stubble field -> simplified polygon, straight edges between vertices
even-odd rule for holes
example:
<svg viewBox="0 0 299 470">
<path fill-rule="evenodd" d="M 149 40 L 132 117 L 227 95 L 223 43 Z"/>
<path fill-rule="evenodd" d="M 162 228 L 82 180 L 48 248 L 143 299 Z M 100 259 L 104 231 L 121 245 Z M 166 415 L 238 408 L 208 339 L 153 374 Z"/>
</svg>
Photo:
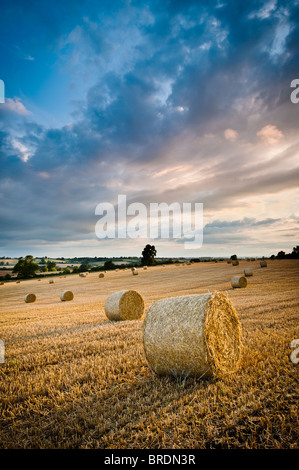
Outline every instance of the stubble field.
<svg viewBox="0 0 299 470">
<path fill-rule="evenodd" d="M 70 275 L 66 278 L 55 278 L 55 284 L 49 284 L 48 279 L 23 281 L 19 284 L 13 282 L 0 286 L 0 337 L 5 343 L 5 363 L 0 365 L 0 448 L 74 448 L 141 449 L 247 448 L 254 449 L 298 448 L 298 365 L 290 360 L 292 340 L 299 338 L 299 260 L 268 261 L 268 268 L 261 268 L 258 261 L 251 262 L 241 261 L 239 266 L 228 265 L 224 262 L 150 268 L 146 271 L 141 269 L 138 276 L 132 276 L 131 271 L 107 272 L 102 280 L 95 272 L 83 279 L 76 275 Z M 195 379 L 177 380 L 168 377 L 158 377 L 152 372 L 144 356 L 142 337 L 143 320 L 116 322 L 108 321 L 104 311 L 105 299 L 113 292 L 127 289 L 137 290 L 145 300 L 145 316 L 152 303 L 161 298 L 218 291 L 226 293 L 239 313 L 242 328 L 243 358 L 238 372 L 228 378 L 204 380 Z M 245 267 L 252 267 L 254 276 L 248 279 L 248 287 L 243 289 L 231 289 L 230 277 L 242 273 Z M 75 300 L 61 303 L 59 296 L 63 290 L 73 290 Z M 24 303 L 24 294 L 34 292 L 38 298 L 34 304 Z"/>
</svg>

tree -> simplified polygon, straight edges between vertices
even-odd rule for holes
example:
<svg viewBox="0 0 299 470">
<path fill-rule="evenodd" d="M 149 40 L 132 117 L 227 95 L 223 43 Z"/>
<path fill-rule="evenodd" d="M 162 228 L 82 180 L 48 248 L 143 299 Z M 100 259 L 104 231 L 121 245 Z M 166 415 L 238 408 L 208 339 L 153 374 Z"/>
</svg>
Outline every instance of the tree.
<svg viewBox="0 0 299 470">
<path fill-rule="evenodd" d="M 290 256 L 292 258 L 298 259 L 299 257 L 299 245 L 295 246 L 297 247 L 294 247 L 292 252 Z"/>
<path fill-rule="evenodd" d="M 155 259 L 154 259 L 157 253 L 155 246 L 147 244 L 143 250 L 142 253 L 142 257 L 141 264 L 144 265 L 148 265 L 150 266 L 155 264 Z"/>
<path fill-rule="evenodd" d="M 49 261 L 51 260 L 47 261 L 47 266 L 49 272 L 58 270 L 56 268 L 56 263 L 53 261 Z"/>
<path fill-rule="evenodd" d="M 115 268 L 115 264 L 111 261 L 113 260 L 107 260 L 106 262 L 105 260 L 104 266 L 105 270 L 115 269 L 113 268 Z"/>
<path fill-rule="evenodd" d="M 19 277 L 26 278 L 35 276 L 35 273 L 39 268 L 38 264 L 35 261 L 31 255 L 27 255 L 24 260 L 22 256 L 18 259 L 18 263 L 14 266 L 13 271 L 13 273 L 17 273 Z"/>
<path fill-rule="evenodd" d="M 284 251 L 280 251 L 279 253 L 278 251 L 277 258 L 280 259 L 285 259 L 286 257 L 286 253 Z"/>
<path fill-rule="evenodd" d="M 230 259 L 233 260 L 237 260 L 237 255 L 235 254 L 231 256 Z"/>
<path fill-rule="evenodd" d="M 90 265 L 86 263 L 82 263 L 79 267 L 79 272 L 85 272 L 89 270 L 90 269 Z"/>
</svg>

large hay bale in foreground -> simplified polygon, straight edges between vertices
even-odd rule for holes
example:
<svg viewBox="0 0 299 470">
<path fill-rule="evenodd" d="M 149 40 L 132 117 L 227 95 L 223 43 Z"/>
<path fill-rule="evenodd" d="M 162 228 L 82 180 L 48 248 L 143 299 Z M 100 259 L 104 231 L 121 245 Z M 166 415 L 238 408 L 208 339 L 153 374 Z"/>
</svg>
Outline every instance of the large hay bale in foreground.
<svg viewBox="0 0 299 470">
<path fill-rule="evenodd" d="M 196 376 L 201 377 L 220 376 L 224 374 L 234 372 L 238 367 L 241 356 L 241 329 L 236 310 L 226 295 L 222 293 L 194 295 L 162 299 L 153 303 L 147 315 L 144 323 L 143 338 L 144 352 L 151 368 L 159 375 L 171 375 L 178 377 Z"/>
<path fill-rule="evenodd" d="M 65 291 L 61 293 L 60 296 L 61 301 L 69 301 L 73 300 L 74 296 L 73 292 L 71 291 Z"/>
<path fill-rule="evenodd" d="M 253 276 L 253 272 L 251 268 L 245 268 L 244 270 L 244 274 L 246 277 Z"/>
<path fill-rule="evenodd" d="M 133 290 L 125 290 L 123 291 L 119 291 L 112 294 L 108 297 L 105 303 L 105 312 L 108 319 L 113 321 L 128 320 L 135 320 L 141 318 L 143 314 L 144 310 L 144 301 L 141 295 L 137 292 Z"/>
<path fill-rule="evenodd" d="M 260 266 L 263 267 L 267 267 L 267 262 L 265 260 L 261 260 L 263 261 L 260 261 Z"/>
<path fill-rule="evenodd" d="M 100 273 L 99 276 L 99 278 L 104 278 L 104 274 L 102 273 Z"/>
<path fill-rule="evenodd" d="M 28 293 L 30 294 L 26 294 L 24 298 L 25 302 L 28 303 L 32 303 L 36 301 L 36 295 L 33 293 Z"/>
<path fill-rule="evenodd" d="M 231 279 L 231 284 L 233 288 L 245 288 L 247 285 L 247 281 L 246 277 L 242 276 L 236 276 Z"/>
<path fill-rule="evenodd" d="M 239 265 L 239 261 L 237 260 L 232 260 L 232 265 L 234 266 L 238 266 Z"/>
</svg>

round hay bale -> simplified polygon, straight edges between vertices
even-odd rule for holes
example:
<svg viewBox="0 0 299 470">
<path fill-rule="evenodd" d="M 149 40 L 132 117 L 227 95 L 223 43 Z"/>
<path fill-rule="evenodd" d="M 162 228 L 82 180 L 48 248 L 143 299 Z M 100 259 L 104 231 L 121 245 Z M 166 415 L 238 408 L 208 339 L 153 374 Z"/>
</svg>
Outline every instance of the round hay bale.
<svg viewBox="0 0 299 470">
<path fill-rule="evenodd" d="M 237 260 L 232 260 L 232 265 L 234 266 L 238 266 L 239 265 L 239 261 Z"/>
<path fill-rule="evenodd" d="M 143 333 L 143 341 L 145 356 L 151 368 L 159 375 L 172 375 L 176 377 L 183 377 L 194 376 L 203 377 L 220 376 L 227 373 L 232 373 L 238 368 L 242 350 L 241 339 L 241 329 L 237 312 L 228 298 L 225 294 L 217 292 L 213 294 L 192 295 L 162 299 L 153 303 L 145 319 Z"/>
<path fill-rule="evenodd" d="M 227 264 L 231 264 L 231 260 L 227 260 Z"/>
<path fill-rule="evenodd" d="M 244 270 L 244 274 L 246 277 L 253 276 L 253 272 L 251 268 L 245 268 Z"/>
<path fill-rule="evenodd" d="M 17 280 L 16 283 L 19 284 L 20 282 L 20 280 Z"/>
<path fill-rule="evenodd" d="M 25 302 L 27 303 L 31 303 L 36 301 L 36 295 L 32 293 L 28 293 L 30 294 L 26 294 L 24 298 Z"/>
<path fill-rule="evenodd" d="M 3 280 L 2 282 L 1 280 L 0 285 L 4 285 L 5 284 Z"/>
<path fill-rule="evenodd" d="M 138 275 L 138 270 L 134 269 L 136 270 L 132 271 L 133 276 L 134 275 Z"/>
<path fill-rule="evenodd" d="M 146 266 L 144 266 L 143 269 L 146 270 L 149 268 Z"/>
<path fill-rule="evenodd" d="M 60 296 L 61 301 L 69 301 L 73 300 L 74 296 L 73 292 L 71 291 L 65 291 L 61 293 Z"/>
<path fill-rule="evenodd" d="M 86 277 L 86 273 L 83 272 L 78 274 L 80 275 L 78 276 L 82 277 Z"/>
<path fill-rule="evenodd" d="M 99 278 L 104 278 L 104 274 L 102 273 L 100 273 L 99 276 Z"/>
<path fill-rule="evenodd" d="M 260 266 L 263 267 L 267 267 L 267 262 L 265 260 L 261 260 L 263 261 L 260 261 Z"/>
<path fill-rule="evenodd" d="M 41 281 L 41 279 L 38 279 L 38 281 Z"/>
<path fill-rule="evenodd" d="M 141 295 L 137 292 L 133 290 L 125 290 L 123 291 L 115 292 L 108 297 L 105 303 L 105 312 L 108 319 L 113 321 L 130 320 L 135 320 L 141 318 L 143 314 L 144 310 L 144 301 Z"/>
<path fill-rule="evenodd" d="M 242 276 L 236 276 L 231 279 L 231 284 L 233 288 L 245 288 L 247 285 L 247 281 L 246 277 Z"/>
<path fill-rule="evenodd" d="M 54 284 L 55 282 L 52 278 L 50 281 L 49 279 L 49 284 Z"/>
</svg>

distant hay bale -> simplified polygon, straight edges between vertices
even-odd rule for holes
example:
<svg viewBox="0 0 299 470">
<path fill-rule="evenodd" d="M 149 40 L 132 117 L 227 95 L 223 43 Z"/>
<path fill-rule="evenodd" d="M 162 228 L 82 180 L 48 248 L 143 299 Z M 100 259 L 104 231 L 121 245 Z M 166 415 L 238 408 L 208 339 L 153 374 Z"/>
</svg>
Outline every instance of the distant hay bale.
<svg viewBox="0 0 299 470">
<path fill-rule="evenodd" d="M 236 276 L 231 279 L 231 284 L 233 288 L 245 288 L 247 285 L 247 281 L 246 277 L 242 276 Z"/>
<path fill-rule="evenodd" d="M 172 375 L 176 377 L 183 377 L 194 376 L 203 377 L 220 376 L 227 373 L 232 373 L 238 368 L 242 350 L 241 339 L 241 329 L 236 310 L 226 295 L 222 293 L 192 295 L 162 299 L 153 303 L 145 319 L 143 333 L 143 341 L 145 356 L 151 368 L 159 375 Z"/>
<path fill-rule="evenodd" d="M 71 291 L 65 291 L 61 293 L 60 296 L 61 301 L 69 301 L 73 300 L 74 296 L 73 292 Z"/>
<path fill-rule="evenodd" d="M 265 260 L 261 260 L 263 261 L 260 261 L 260 266 L 263 267 L 267 267 L 267 262 Z"/>
<path fill-rule="evenodd" d="M 54 284 L 56 282 L 52 279 L 50 279 L 49 282 L 50 284 Z"/>
<path fill-rule="evenodd" d="M 146 266 L 144 266 L 143 269 L 146 270 L 149 268 Z"/>
<path fill-rule="evenodd" d="M 2 282 L 1 280 L 0 285 L 4 285 L 5 284 L 3 280 Z"/>
<path fill-rule="evenodd" d="M 133 276 L 134 275 L 138 275 L 139 274 L 137 269 L 136 269 L 132 271 Z"/>
<path fill-rule="evenodd" d="M 141 318 L 143 314 L 144 310 L 144 301 L 141 295 L 137 292 L 133 290 L 125 290 L 123 291 L 115 292 L 108 297 L 105 303 L 105 312 L 108 319 L 113 321 L 132 320 L 136 320 Z"/>
<path fill-rule="evenodd" d="M 36 295 L 32 293 L 28 293 L 30 294 L 26 294 L 24 298 L 25 302 L 27 303 L 31 303 L 36 301 Z"/>
<path fill-rule="evenodd" d="M 20 280 L 17 280 L 16 283 L 19 284 L 20 282 Z"/>
<path fill-rule="evenodd" d="M 232 260 L 232 265 L 234 266 L 238 266 L 239 265 L 239 261 L 237 260 Z"/>
<path fill-rule="evenodd" d="M 253 276 L 253 272 L 251 268 L 245 268 L 244 270 L 244 274 L 246 277 Z"/>
<path fill-rule="evenodd" d="M 86 277 L 86 273 L 84 272 L 82 272 L 78 274 L 80 275 L 78 276 L 82 277 Z"/>
<path fill-rule="evenodd" d="M 231 264 L 231 260 L 227 260 L 227 264 Z"/>
<path fill-rule="evenodd" d="M 99 278 L 104 278 L 104 274 L 102 273 L 100 273 L 99 276 Z"/>
<path fill-rule="evenodd" d="M 38 279 L 38 281 L 41 281 L 41 279 Z"/>
</svg>

